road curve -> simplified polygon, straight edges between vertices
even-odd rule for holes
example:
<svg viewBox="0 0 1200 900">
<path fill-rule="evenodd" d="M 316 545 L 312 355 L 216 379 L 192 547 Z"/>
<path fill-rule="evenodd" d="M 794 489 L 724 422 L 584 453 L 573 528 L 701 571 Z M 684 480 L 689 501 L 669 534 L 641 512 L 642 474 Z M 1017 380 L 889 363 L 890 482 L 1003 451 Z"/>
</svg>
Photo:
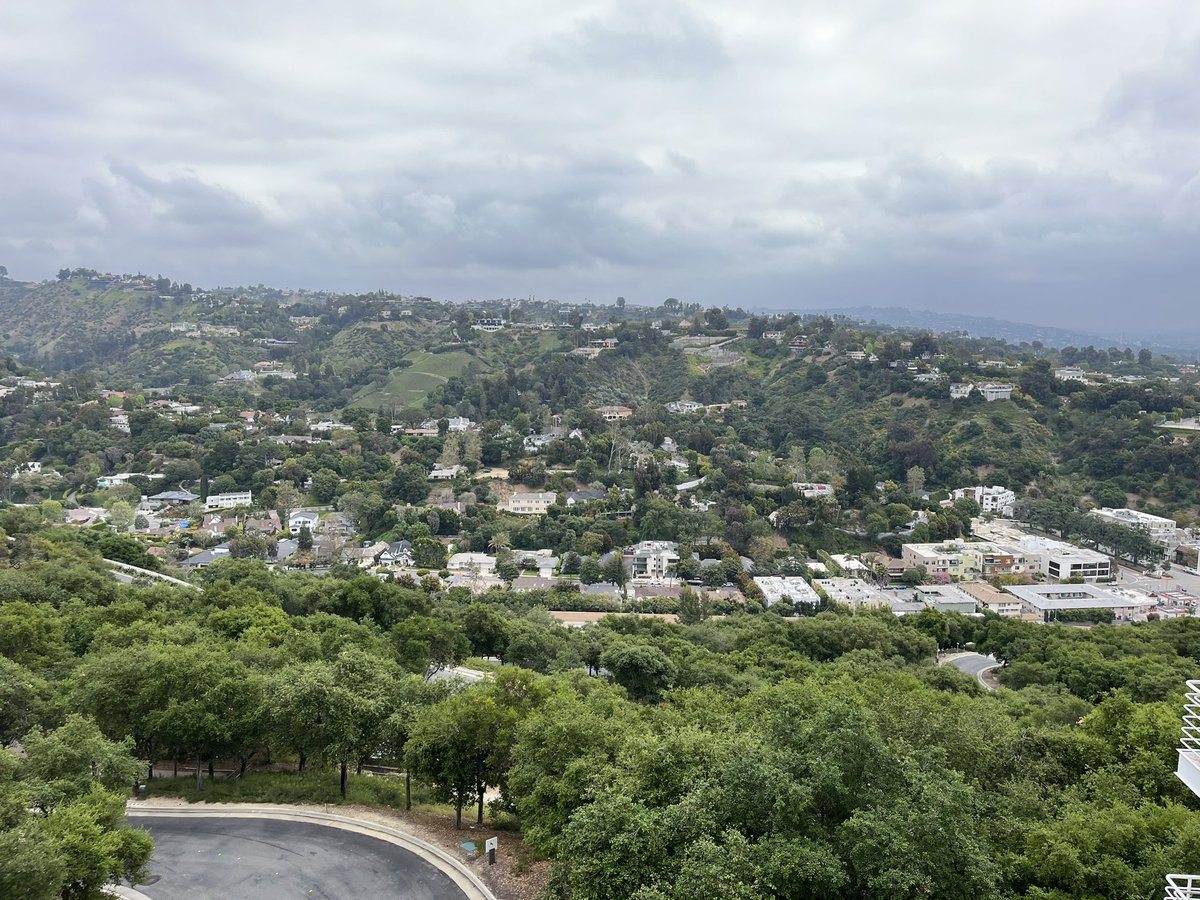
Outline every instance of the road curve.
<svg viewBox="0 0 1200 900">
<path fill-rule="evenodd" d="M 156 882 L 137 888 L 151 900 L 251 897 L 255 900 L 366 897 L 376 900 L 495 900 L 494 896 L 466 867 L 441 850 L 396 829 L 346 817 L 293 809 L 234 806 L 178 807 L 131 807 L 126 811 L 131 824 L 147 829 L 157 844 L 150 871 Z"/>
<path fill-rule="evenodd" d="M 952 654 L 939 659 L 939 665 L 950 664 L 966 674 L 975 676 L 980 685 L 990 691 L 996 690 L 994 686 L 984 679 L 983 674 L 1002 665 L 992 657 L 970 652 Z"/>
</svg>

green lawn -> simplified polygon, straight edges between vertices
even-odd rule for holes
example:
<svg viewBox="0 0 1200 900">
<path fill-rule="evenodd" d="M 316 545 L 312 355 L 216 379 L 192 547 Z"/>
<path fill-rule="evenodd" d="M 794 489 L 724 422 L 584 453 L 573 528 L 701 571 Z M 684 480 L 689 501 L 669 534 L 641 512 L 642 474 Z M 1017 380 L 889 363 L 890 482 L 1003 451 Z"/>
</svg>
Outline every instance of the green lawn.
<svg viewBox="0 0 1200 900">
<path fill-rule="evenodd" d="M 369 386 L 354 397 L 351 406 L 375 409 L 391 407 L 404 408 L 418 405 L 423 402 L 429 392 L 453 376 L 461 374 L 470 362 L 479 360 L 463 350 L 437 354 L 422 352 L 408 354 L 405 358 L 412 361 L 412 367 L 394 370 L 389 379 L 382 387 Z"/>
</svg>

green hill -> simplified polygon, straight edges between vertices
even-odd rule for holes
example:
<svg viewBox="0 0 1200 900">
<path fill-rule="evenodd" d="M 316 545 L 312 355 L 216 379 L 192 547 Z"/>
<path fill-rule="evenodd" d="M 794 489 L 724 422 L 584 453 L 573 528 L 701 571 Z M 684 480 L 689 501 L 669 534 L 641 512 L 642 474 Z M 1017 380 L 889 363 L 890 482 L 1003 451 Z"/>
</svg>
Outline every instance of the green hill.
<svg viewBox="0 0 1200 900">
<path fill-rule="evenodd" d="M 372 383 L 355 395 L 350 405 L 372 409 L 406 408 L 420 405 L 434 388 L 446 383 L 450 377 L 460 375 L 473 363 L 482 371 L 486 371 L 486 365 L 474 355 L 465 351 L 452 351 L 443 353 L 415 352 L 402 357 L 406 367 L 394 369 L 384 383 Z"/>
</svg>

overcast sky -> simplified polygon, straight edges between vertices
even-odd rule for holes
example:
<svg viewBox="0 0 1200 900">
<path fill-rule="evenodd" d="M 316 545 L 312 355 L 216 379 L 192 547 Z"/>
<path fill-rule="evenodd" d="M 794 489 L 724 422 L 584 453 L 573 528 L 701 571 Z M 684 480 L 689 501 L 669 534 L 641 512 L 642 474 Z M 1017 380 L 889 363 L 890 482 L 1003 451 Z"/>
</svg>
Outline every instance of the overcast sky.
<svg viewBox="0 0 1200 900">
<path fill-rule="evenodd" d="M 419 293 L 443 299 L 530 296 L 655 303 L 667 297 L 743 306 L 902 305 L 1088 328 L 1166 330 L 1200 318 L 1200 5 L 1193 0 L 1008 0 L 1002 3 L 907 0 L 562 3 L 539 0 L 434 3 L 193 0 L 5 0 L 0 3 L 0 260 L 16 278 L 43 279 L 65 266 L 158 273 L 204 285 L 246 283 Z"/>
</svg>

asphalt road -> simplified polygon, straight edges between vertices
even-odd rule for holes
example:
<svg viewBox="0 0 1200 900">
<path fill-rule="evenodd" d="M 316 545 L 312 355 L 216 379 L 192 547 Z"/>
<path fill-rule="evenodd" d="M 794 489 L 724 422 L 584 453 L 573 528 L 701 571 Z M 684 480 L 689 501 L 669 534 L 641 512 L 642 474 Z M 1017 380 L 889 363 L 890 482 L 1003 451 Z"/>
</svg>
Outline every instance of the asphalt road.
<svg viewBox="0 0 1200 900">
<path fill-rule="evenodd" d="M 160 880 L 136 888 L 153 900 L 239 900 L 294 900 L 300 898 L 395 900 L 463 900 L 464 894 L 442 871 L 401 847 L 357 833 L 314 824 L 260 819 L 132 816 L 131 823 L 149 831 L 157 844 L 149 871 Z"/>
<path fill-rule="evenodd" d="M 981 673 L 998 666 L 998 662 L 992 657 L 976 653 L 963 653 L 941 664 L 950 664 L 966 674 L 974 676 L 985 687 L 990 690 L 995 689 L 981 678 Z"/>
</svg>

